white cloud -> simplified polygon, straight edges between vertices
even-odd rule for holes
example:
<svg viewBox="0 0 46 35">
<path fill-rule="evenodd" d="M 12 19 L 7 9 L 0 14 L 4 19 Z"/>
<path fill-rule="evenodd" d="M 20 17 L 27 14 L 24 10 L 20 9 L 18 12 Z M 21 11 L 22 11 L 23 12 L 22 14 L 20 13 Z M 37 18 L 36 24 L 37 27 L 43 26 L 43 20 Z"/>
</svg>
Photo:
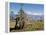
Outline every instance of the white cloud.
<svg viewBox="0 0 46 35">
<path fill-rule="evenodd" d="M 32 13 L 32 15 L 42 15 L 42 13 Z"/>
<path fill-rule="evenodd" d="M 34 13 L 36 12 L 33 13 L 29 11 L 25 11 L 26 14 L 31 15 L 43 15 L 43 13 Z M 14 14 L 18 14 L 17 10 L 15 13 L 14 11 Z"/>
<path fill-rule="evenodd" d="M 14 12 L 14 14 L 18 14 L 18 12 Z"/>
<path fill-rule="evenodd" d="M 25 11 L 26 14 L 31 15 L 43 15 L 43 13 L 33 13 L 29 11 L 27 11 L 29 12 Z"/>
<path fill-rule="evenodd" d="M 26 11 L 25 13 L 31 15 L 29 14 L 33 14 L 32 13 L 28 11 L 29 12 Z"/>
</svg>

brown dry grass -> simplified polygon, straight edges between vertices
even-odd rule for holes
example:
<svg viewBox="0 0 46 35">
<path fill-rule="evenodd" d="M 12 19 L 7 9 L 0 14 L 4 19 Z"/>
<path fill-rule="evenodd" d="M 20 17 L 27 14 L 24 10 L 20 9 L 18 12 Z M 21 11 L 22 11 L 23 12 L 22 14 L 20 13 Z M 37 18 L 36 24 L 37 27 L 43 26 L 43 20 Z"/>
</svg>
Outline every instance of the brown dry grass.
<svg viewBox="0 0 46 35">
<path fill-rule="evenodd" d="M 40 22 L 36 21 L 38 22 L 34 22 L 32 23 L 28 22 L 28 24 L 25 24 L 24 28 L 20 30 L 12 30 L 12 32 L 15 31 L 19 32 L 24 31 L 31 31 L 42 30 L 44 29 L 44 22 Z M 13 21 L 15 22 L 11 21 L 10 24 L 10 28 L 14 28 L 15 27 L 15 23 L 17 22 Z"/>
</svg>

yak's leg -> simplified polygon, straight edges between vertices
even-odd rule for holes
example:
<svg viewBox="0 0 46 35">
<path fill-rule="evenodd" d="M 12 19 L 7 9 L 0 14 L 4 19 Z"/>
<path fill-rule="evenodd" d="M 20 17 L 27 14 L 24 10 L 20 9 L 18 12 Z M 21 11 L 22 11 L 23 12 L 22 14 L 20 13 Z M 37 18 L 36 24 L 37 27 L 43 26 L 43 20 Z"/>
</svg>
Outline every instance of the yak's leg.
<svg viewBox="0 0 46 35">
<path fill-rule="evenodd" d="M 25 22 L 23 20 L 22 30 L 24 27 Z"/>
</svg>

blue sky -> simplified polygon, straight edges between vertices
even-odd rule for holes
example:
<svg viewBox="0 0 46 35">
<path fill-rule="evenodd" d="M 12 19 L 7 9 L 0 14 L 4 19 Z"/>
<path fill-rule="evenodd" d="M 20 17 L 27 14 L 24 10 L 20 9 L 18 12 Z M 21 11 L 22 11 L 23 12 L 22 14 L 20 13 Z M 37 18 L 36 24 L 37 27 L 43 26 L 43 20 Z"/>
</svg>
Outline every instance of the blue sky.
<svg viewBox="0 0 46 35">
<path fill-rule="evenodd" d="M 22 8 L 26 14 L 33 15 L 43 15 L 44 13 L 44 5 L 42 4 L 28 4 L 24 3 L 22 7 Z M 13 11 L 15 13 L 13 14 L 18 14 L 19 10 L 20 12 L 21 4 L 19 3 L 10 3 L 10 12 Z"/>
</svg>

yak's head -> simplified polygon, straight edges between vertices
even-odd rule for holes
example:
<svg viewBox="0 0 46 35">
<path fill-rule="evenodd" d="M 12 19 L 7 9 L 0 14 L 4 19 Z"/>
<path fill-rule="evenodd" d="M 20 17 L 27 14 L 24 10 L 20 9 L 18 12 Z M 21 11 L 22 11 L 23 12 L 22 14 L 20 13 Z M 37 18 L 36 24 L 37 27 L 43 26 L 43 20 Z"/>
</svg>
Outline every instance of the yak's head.
<svg viewBox="0 0 46 35">
<path fill-rule="evenodd" d="M 21 22 L 18 21 L 17 26 L 18 27 L 20 27 Z"/>
</svg>

